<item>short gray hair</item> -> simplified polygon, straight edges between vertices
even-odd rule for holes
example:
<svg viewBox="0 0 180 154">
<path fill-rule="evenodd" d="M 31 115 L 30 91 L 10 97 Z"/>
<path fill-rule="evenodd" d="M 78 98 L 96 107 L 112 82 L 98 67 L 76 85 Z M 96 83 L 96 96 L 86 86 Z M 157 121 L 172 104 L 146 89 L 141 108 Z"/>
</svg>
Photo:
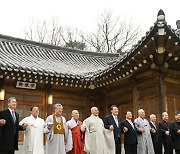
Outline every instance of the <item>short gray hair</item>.
<svg viewBox="0 0 180 154">
<path fill-rule="evenodd" d="M 165 114 L 168 114 L 166 111 L 162 113 L 162 116 L 163 118 Z"/>
<path fill-rule="evenodd" d="M 53 105 L 53 109 L 55 109 L 59 107 L 64 107 L 60 104 L 58 103 Z"/>
<path fill-rule="evenodd" d="M 142 109 L 139 109 L 138 112 L 139 115 L 141 112 L 146 112 Z"/>
<path fill-rule="evenodd" d="M 7 101 L 8 101 L 9 104 L 12 99 L 13 99 L 17 100 L 16 99 L 15 97 L 9 97 Z"/>
<path fill-rule="evenodd" d="M 150 120 L 154 115 L 156 118 L 156 115 L 154 114 L 150 114 L 149 118 L 150 116 Z"/>
</svg>

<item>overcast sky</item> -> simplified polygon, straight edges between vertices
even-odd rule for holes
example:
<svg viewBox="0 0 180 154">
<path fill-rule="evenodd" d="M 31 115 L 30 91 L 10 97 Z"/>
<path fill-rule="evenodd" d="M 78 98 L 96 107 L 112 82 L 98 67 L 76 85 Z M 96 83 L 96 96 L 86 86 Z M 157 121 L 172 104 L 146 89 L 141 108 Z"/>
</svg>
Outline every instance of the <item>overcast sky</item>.
<svg viewBox="0 0 180 154">
<path fill-rule="evenodd" d="M 81 30 L 86 32 L 90 32 L 95 31 L 97 20 L 101 13 L 105 10 L 111 10 L 115 16 L 120 16 L 124 19 L 132 19 L 135 24 L 139 25 L 143 28 L 144 32 L 148 30 L 151 25 L 152 27 L 156 19 L 159 9 L 163 9 L 166 16 L 166 20 L 173 28 L 177 28 L 175 24 L 176 20 L 180 19 L 180 10 L 179 12 L 180 4 L 180 0 L 149 0 L 151 1 L 145 0 L 0 0 L 0 34 L 8 35 L 16 37 L 24 37 L 24 29 L 28 27 L 31 19 L 40 20 L 44 19 L 49 20 L 53 17 L 58 17 L 63 25 L 68 25 L 72 27 L 76 27 Z"/>
</svg>

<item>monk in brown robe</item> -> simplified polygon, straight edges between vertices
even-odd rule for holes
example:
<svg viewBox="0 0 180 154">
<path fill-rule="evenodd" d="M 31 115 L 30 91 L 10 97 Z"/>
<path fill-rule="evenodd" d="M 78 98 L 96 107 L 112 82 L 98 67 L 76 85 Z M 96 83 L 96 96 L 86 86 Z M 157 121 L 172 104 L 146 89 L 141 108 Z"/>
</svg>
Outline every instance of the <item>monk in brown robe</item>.
<svg viewBox="0 0 180 154">
<path fill-rule="evenodd" d="M 81 130 L 80 128 L 81 128 L 82 123 L 83 122 L 79 121 L 79 112 L 77 110 L 73 110 L 72 113 L 72 119 L 67 122 L 68 127 L 71 132 L 68 133 L 72 133 L 72 150 L 66 153 L 69 154 L 85 154 L 84 149 L 84 134 Z"/>
</svg>

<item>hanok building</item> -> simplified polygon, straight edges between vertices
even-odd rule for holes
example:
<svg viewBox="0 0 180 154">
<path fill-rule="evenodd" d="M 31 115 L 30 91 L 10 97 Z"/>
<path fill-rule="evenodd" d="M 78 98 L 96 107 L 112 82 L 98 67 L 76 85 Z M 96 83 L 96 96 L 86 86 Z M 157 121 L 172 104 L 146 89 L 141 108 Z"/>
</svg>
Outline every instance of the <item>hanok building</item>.
<svg viewBox="0 0 180 154">
<path fill-rule="evenodd" d="M 104 117 L 108 112 L 108 107 L 112 104 L 116 104 L 119 108 L 122 120 L 124 116 L 124 112 L 128 110 L 132 111 L 134 116 L 137 116 L 137 109 L 142 108 L 145 110 L 147 115 L 153 113 L 157 115 L 160 121 L 162 111 L 169 111 L 171 121 L 174 117 L 174 112 L 180 109 L 180 32 L 180 25 L 177 21 L 178 29 L 174 30 L 166 23 L 164 12 L 160 10 L 157 17 L 157 20 L 154 25 L 138 43 L 132 47 L 130 51 L 122 55 L 118 54 L 108 54 L 89 52 L 66 48 L 49 45 L 2 35 L 0 35 L 0 80 L 1 98 L 0 109 L 4 109 L 7 104 L 4 100 L 11 96 L 16 96 L 18 103 L 17 109 L 21 117 L 29 115 L 30 106 L 38 106 L 41 111 L 41 117 L 45 118 L 51 111 L 52 104 L 57 103 L 61 103 L 64 108 L 64 116 L 70 120 L 72 109 L 78 109 L 81 115 L 81 120 L 87 117 L 91 106 L 97 106 L 100 110 L 100 117 Z"/>
</svg>

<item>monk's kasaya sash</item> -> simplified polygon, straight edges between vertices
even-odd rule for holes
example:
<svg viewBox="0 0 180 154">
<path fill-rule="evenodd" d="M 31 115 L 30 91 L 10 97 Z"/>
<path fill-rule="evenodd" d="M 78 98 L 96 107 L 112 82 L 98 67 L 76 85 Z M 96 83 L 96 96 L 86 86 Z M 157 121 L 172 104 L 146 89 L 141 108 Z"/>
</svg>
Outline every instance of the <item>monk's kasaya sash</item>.
<svg viewBox="0 0 180 154">
<path fill-rule="evenodd" d="M 63 122 L 62 116 L 59 118 L 61 119 L 60 122 L 57 122 L 55 115 L 53 115 L 53 119 L 54 129 L 54 134 L 64 134 L 65 132 Z"/>
</svg>

